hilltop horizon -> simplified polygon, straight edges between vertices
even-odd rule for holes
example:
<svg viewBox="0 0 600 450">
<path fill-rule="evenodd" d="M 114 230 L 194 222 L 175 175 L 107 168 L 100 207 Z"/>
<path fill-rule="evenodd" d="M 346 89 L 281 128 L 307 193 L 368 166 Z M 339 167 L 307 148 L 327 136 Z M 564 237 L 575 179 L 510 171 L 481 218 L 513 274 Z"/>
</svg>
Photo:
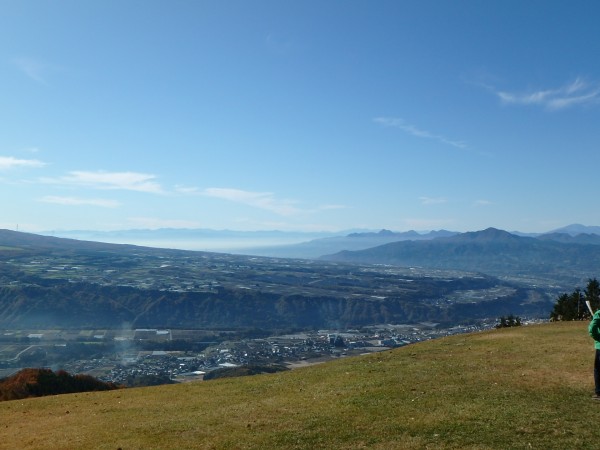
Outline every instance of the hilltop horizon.
<svg viewBox="0 0 600 450">
<path fill-rule="evenodd" d="M 492 224 L 481 228 L 460 230 L 441 228 L 389 228 L 384 226 L 368 228 L 362 227 L 345 227 L 334 230 L 318 230 L 288 229 L 273 227 L 267 227 L 255 229 L 229 227 L 221 228 L 178 226 L 139 227 L 106 229 L 84 228 L 64 228 L 39 230 L 19 229 L 18 225 L 14 228 L 5 228 L 14 231 L 18 231 L 35 234 L 49 235 L 53 233 L 85 233 L 89 232 L 100 233 L 142 232 L 163 231 L 197 231 L 243 233 L 280 233 L 304 235 L 346 235 L 354 233 L 403 233 L 414 232 L 420 234 L 424 234 L 435 231 L 449 231 L 457 233 L 480 231 L 491 228 L 506 231 L 513 234 L 545 234 L 558 232 L 573 233 L 600 233 L 600 226 L 594 225 L 586 225 L 579 223 L 570 223 L 566 225 L 545 230 L 527 231 L 503 228 Z"/>
<path fill-rule="evenodd" d="M 492 226 L 481 229 L 462 232 L 451 230 L 410 230 L 402 231 L 383 228 L 371 229 L 346 229 L 335 232 L 319 231 L 289 231 L 273 229 L 269 230 L 241 230 L 198 228 L 162 228 L 107 230 L 49 230 L 29 233 L 40 235 L 111 243 L 176 248 L 185 250 L 229 251 L 234 250 L 261 249 L 271 247 L 282 247 L 309 243 L 315 241 L 353 236 L 363 237 L 370 236 L 387 239 L 392 242 L 396 236 L 406 240 L 416 237 L 457 234 L 480 231 L 491 228 L 502 229 Z M 573 236 L 580 234 L 600 234 L 600 226 L 590 226 L 578 224 L 570 224 L 556 229 L 528 233 L 512 230 L 502 230 L 521 236 L 537 236 L 555 233 L 564 233 Z"/>
</svg>

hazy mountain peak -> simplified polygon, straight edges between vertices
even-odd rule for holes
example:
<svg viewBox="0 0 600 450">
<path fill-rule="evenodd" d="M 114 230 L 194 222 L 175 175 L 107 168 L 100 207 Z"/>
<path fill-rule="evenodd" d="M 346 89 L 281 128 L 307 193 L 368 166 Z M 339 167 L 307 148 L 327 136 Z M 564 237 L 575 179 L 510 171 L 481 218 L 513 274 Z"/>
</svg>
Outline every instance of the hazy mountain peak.
<svg viewBox="0 0 600 450">
<path fill-rule="evenodd" d="M 564 227 L 553 230 L 546 234 L 557 233 L 563 233 L 568 234 L 572 236 L 575 236 L 579 234 L 593 234 L 600 235 L 600 226 L 588 226 L 580 224 L 572 224 Z"/>
<path fill-rule="evenodd" d="M 483 230 L 463 233 L 450 238 L 456 240 L 484 241 L 514 240 L 520 238 L 506 231 L 491 227 L 488 228 Z"/>
</svg>

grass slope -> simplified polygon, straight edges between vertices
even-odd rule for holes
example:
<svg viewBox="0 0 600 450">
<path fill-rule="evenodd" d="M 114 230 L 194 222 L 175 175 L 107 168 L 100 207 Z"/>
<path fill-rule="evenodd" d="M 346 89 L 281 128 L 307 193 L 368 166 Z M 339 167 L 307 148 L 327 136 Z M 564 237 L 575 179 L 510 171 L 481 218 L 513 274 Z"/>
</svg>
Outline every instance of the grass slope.
<svg viewBox="0 0 600 450">
<path fill-rule="evenodd" d="M 593 389 L 592 373 L 593 345 L 586 331 L 587 322 L 548 324 L 449 337 L 362 357 L 350 358 L 288 372 L 214 381 L 96 393 L 73 394 L 0 403 L 0 448 L 41 449 L 309 449 L 529 449 L 597 448 L 600 403 L 590 400 Z"/>
</svg>

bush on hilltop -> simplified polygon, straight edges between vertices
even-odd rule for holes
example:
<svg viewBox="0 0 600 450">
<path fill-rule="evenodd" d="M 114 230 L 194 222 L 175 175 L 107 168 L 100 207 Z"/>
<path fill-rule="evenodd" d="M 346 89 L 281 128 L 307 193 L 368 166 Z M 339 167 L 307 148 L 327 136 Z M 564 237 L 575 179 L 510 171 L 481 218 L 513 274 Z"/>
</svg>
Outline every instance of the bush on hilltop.
<svg viewBox="0 0 600 450">
<path fill-rule="evenodd" d="M 119 388 L 115 384 L 103 382 L 89 375 L 71 375 L 65 371 L 61 370 L 54 372 L 52 370 L 43 368 L 26 368 L 11 376 L 0 381 L 0 401 L 21 399 L 25 398 L 70 393 L 111 390 Z"/>
</svg>

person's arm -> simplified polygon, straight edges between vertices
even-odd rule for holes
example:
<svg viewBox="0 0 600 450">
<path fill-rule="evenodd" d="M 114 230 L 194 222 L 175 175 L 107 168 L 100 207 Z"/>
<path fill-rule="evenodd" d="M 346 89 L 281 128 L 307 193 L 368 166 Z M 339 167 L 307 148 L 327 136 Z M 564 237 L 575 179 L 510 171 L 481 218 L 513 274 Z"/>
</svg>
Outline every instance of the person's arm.
<svg viewBox="0 0 600 450">
<path fill-rule="evenodd" d="M 591 322 L 590 323 L 588 329 L 588 331 L 590 335 L 595 341 L 600 342 L 600 310 L 594 314 L 594 315 Z"/>
</svg>

